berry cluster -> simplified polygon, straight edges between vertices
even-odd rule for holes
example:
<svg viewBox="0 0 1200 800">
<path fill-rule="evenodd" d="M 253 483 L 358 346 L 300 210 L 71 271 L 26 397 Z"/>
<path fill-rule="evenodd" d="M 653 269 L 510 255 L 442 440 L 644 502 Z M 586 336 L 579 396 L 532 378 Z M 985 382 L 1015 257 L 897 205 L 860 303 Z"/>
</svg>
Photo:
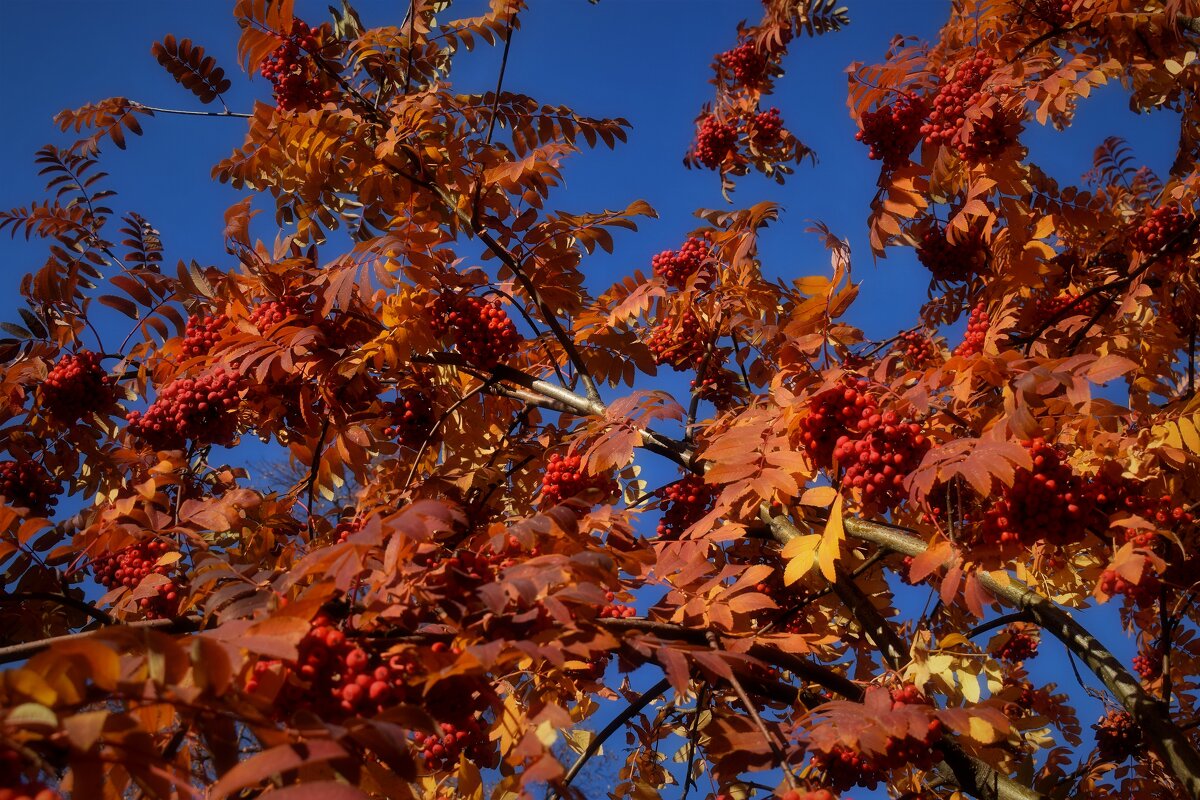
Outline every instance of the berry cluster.
<svg viewBox="0 0 1200 800">
<path fill-rule="evenodd" d="M 970 357 L 982 353 L 986 337 L 990 324 L 990 318 L 984 303 L 980 302 L 972 309 L 968 318 L 967 328 L 962 343 L 954 350 L 953 355 L 961 357 Z"/>
<path fill-rule="evenodd" d="M 0 800 L 61 800 L 61 795 L 54 790 L 40 783 L 29 783 L 21 782 L 14 786 L 0 787 Z"/>
<path fill-rule="evenodd" d="M 1168 494 L 1154 495 L 1141 482 L 1127 478 L 1114 471 L 1101 471 L 1088 485 L 1088 499 L 1095 515 L 1094 524 L 1101 529 L 1108 528 L 1110 516 L 1117 513 L 1136 515 L 1156 525 L 1158 530 L 1176 530 L 1183 526 L 1191 525 L 1195 520 L 1194 514 L 1181 506 Z M 1146 549 L 1151 549 L 1159 538 L 1154 531 L 1130 527 L 1125 533 L 1126 540 Z"/>
<path fill-rule="evenodd" d="M 869 147 L 869 158 L 882 161 L 884 170 L 890 171 L 907 163 L 910 155 L 922 136 L 922 126 L 928 112 L 928 108 L 924 99 L 914 95 L 905 95 L 895 101 L 863 114 L 860 121 L 861 127 L 855 138 Z"/>
<path fill-rule="evenodd" d="M 876 763 L 876 758 L 856 751 L 838 743 L 830 751 L 813 753 L 812 765 L 823 774 L 824 780 L 840 792 L 855 786 L 861 786 L 874 790 L 880 782 L 886 781 L 885 771 Z"/>
<path fill-rule="evenodd" d="M 434 304 L 431 326 L 435 336 L 440 338 L 449 336 L 460 354 L 471 364 L 482 369 L 492 369 L 503 359 L 517 352 L 522 339 L 511 319 L 496 300 L 490 301 L 467 295 L 443 295 L 437 298 Z"/>
<path fill-rule="evenodd" d="M 782 141 L 784 128 L 778 107 L 769 110 L 756 113 L 749 128 L 751 141 L 760 149 L 765 149 L 776 146 Z"/>
<path fill-rule="evenodd" d="M 657 532 L 660 537 L 675 539 L 710 510 L 716 494 L 716 487 L 705 482 L 701 476 L 689 475 L 660 489 L 659 493 L 662 516 L 657 527 Z"/>
<path fill-rule="evenodd" d="M 10 747 L 0 747 L 0 800 L 60 800 L 61 796 L 53 790 L 40 783 L 27 781 L 24 776 L 26 760 L 19 751 Z"/>
<path fill-rule="evenodd" d="M 803 790 L 804 791 L 793 789 L 784 793 L 780 796 L 780 800 L 838 800 L 837 796 L 827 789 Z"/>
<path fill-rule="evenodd" d="M 800 422 L 800 439 L 803 446 L 819 466 L 827 466 L 832 463 L 834 452 L 844 435 L 859 435 L 878 425 L 882 419 L 875 399 L 867 395 L 867 381 L 856 381 L 843 387 L 836 387 L 817 394 L 809 401 L 809 413 Z"/>
<path fill-rule="evenodd" d="M 916 251 L 917 258 L 932 274 L 935 280 L 942 282 L 965 281 L 977 274 L 981 274 L 987 267 L 987 251 L 980 228 L 974 227 L 966 234 L 959 233 L 957 240 L 952 243 L 947 237 L 947 230 L 936 223 L 923 233 Z"/>
<path fill-rule="evenodd" d="M 261 75 L 272 82 L 278 111 L 287 111 L 312 107 L 333 96 L 329 91 L 322 92 L 319 74 L 315 61 L 310 54 L 318 51 L 317 29 L 312 28 L 300 19 L 294 19 L 290 36 L 276 35 L 283 42 L 261 62 L 259 71 Z"/>
<path fill-rule="evenodd" d="M 892 700 L 892 708 L 908 705 L 915 705 L 930 706 L 927 696 L 914 684 L 907 683 L 896 689 L 888 690 Z"/>
<path fill-rule="evenodd" d="M 1008 638 L 996 649 L 995 656 L 1000 660 L 1012 663 L 1019 663 L 1037 656 L 1039 642 L 1037 637 L 1016 626 L 1009 626 L 1007 630 Z"/>
<path fill-rule="evenodd" d="M 130 433 L 157 449 L 180 449 L 191 439 L 196 445 L 215 444 L 227 445 L 232 441 L 237 427 L 236 411 L 242 386 L 241 377 L 218 366 L 213 372 L 198 379 L 186 378 L 177 379 L 166 386 L 145 412 L 132 411 L 126 416 Z"/>
<path fill-rule="evenodd" d="M 905 363 L 909 368 L 919 370 L 932 366 L 940 361 L 940 354 L 938 349 L 931 339 L 919 331 L 913 330 L 900 335 L 897 343 L 896 350 L 902 357 Z"/>
<path fill-rule="evenodd" d="M 1185 212 L 1179 206 L 1162 206 L 1155 209 L 1139 226 L 1131 236 L 1131 244 L 1137 250 L 1146 254 L 1155 254 L 1160 252 L 1168 258 L 1190 254 L 1196 242 L 1195 230 L 1185 233 L 1195 220 L 1194 214 Z"/>
<path fill-rule="evenodd" d="M 718 54 L 716 58 L 719 68 L 725 71 L 735 85 L 747 88 L 759 88 L 767 77 L 768 59 L 767 54 L 759 49 L 753 41 L 746 40 L 731 50 Z"/>
<path fill-rule="evenodd" d="M 384 412 L 391 423 L 384 429 L 384 435 L 397 441 L 400 446 L 412 449 L 421 447 L 436 423 L 431 406 L 426 397 L 420 393 L 414 392 L 399 398 L 385 407 Z"/>
<path fill-rule="evenodd" d="M 82 350 L 75 354 L 64 355 L 50 371 L 41 386 L 42 400 L 49 414 L 60 423 L 71 424 L 90 412 L 109 408 L 114 401 L 112 378 L 100 367 L 100 356 L 93 352 Z"/>
<path fill-rule="evenodd" d="M 631 606 L 616 602 L 616 594 L 610 591 L 606 593 L 606 604 L 600 610 L 598 616 L 601 618 L 628 618 L 636 615 L 636 609 Z"/>
<path fill-rule="evenodd" d="M 441 735 L 412 732 L 413 743 L 420 749 L 419 755 L 426 769 L 437 772 L 451 770 L 457 765 L 460 755 L 466 753 L 468 760 L 485 763 L 489 757 L 486 732 L 477 716 L 471 714 L 456 722 L 440 722 Z"/>
<path fill-rule="evenodd" d="M 182 357 L 187 358 L 200 357 L 208 354 L 220 339 L 222 330 L 229 321 L 229 317 L 225 314 L 207 315 L 197 317 L 189 317 L 182 345 Z"/>
<path fill-rule="evenodd" d="M 545 508 L 560 504 L 567 499 L 594 490 L 604 496 L 609 496 L 616 491 L 616 483 L 609 475 L 588 475 L 583 472 L 581 458 L 577 455 L 562 455 L 555 453 L 549 457 L 542 480 L 541 503 Z"/>
<path fill-rule="evenodd" d="M 383 659 L 374 658 L 351 640 L 324 614 L 313 620 L 313 627 L 298 644 L 298 660 L 288 670 L 299 681 L 285 680 L 275 701 L 276 708 L 307 708 L 326 719 L 335 720 L 357 715 L 374 715 L 405 701 L 409 695 L 409 680 L 423 671 L 415 654 L 396 654 Z M 256 663 L 246 684 L 247 693 L 257 691 L 267 674 L 283 667 L 278 661 L 263 660 Z"/>
<path fill-rule="evenodd" d="M 260 333 L 265 334 L 291 317 L 302 315 L 306 312 L 307 302 L 305 298 L 294 295 L 288 295 L 280 299 L 264 301 L 255 305 L 247 315 L 247 319 Z"/>
<path fill-rule="evenodd" d="M 354 534 L 362 530 L 365 525 L 366 519 L 362 517 L 351 517 L 340 520 L 335 527 L 333 533 L 336 543 L 341 544 L 345 542 Z"/>
<path fill-rule="evenodd" d="M 1039 540 L 1061 543 L 1077 541 L 1085 534 L 1088 512 L 1084 489 L 1059 450 L 1040 437 L 1024 443 L 1033 461 L 1033 470 L 1022 468 L 1015 469 L 1013 485 L 1005 487 L 983 513 L 982 535 L 988 543 L 1002 547 L 1016 545 L 1028 546 Z"/>
<path fill-rule="evenodd" d="M 1062 28 L 1072 20 L 1074 15 L 1074 0 L 1035 0 L 1027 7 L 1029 12 L 1036 18 L 1044 22 L 1053 28 Z"/>
<path fill-rule="evenodd" d="M 694 159 L 710 169 L 717 169 L 731 156 L 735 153 L 739 133 L 734 125 L 718 120 L 715 115 L 709 114 L 702 119 L 691 155 Z"/>
<path fill-rule="evenodd" d="M 836 461 L 845 468 L 844 484 L 861 491 L 865 505 L 871 508 L 894 508 L 906 495 L 903 484 L 906 476 L 916 468 L 931 447 L 931 442 L 925 437 L 919 424 L 902 422 L 896 412 L 888 411 L 881 415 L 875 414 L 867 419 L 868 427 L 861 439 L 846 434 L 839 438 L 833 454 Z"/>
<path fill-rule="evenodd" d="M 1033 330 L 1040 329 L 1059 319 L 1062 314 L 1066 313 L 1068 308 L 1070 315 L 1090 317 L 1098 308 L 1095 298 L 1089 297 L 1081 302 L 1075 294 L 1063 292 L 1056 295 L 1045 295 L 1037 297 L 1034 302 L 1032 308 L 1030 325 Z"/>
<path fill-rule="evenodd" d="M 1104 717 L 1092 726 L 1095 731 L 1097 752 L 1103 760 L 1119 763 L 1137 755 L 1143 749 L 1143 741 L 1141 732 L 1132 716 L 1124 710 L 1110 710 Z"/>
<path fill-rule="evenodd" d="M 661 278 L 669 287 L 682 289 L 690 278 L 700 270 L 709 254 L 710 244 L 702 237 L 689 237 L 678 251 L 666 250 L 654 256 L 651 262 L 655 275 Z M 711 286 L 711 277 L 697 283 L 697 289 L 706 290 Z"/>
<path fill-rule="evenodd" d="M 1014 139 L 1011 125 L 1003 112 L 997 106 L 989 109 L 990 113 L 974 119 L 971 126 L 967 125 L 967 109 L 978 104 L 986 98 L 982 86 L 994 71 L 994 60 L 978 51 L 973 57 L 959 65 L 949 80 L 945 70 L 941 75 L 943 82 L 934 98 L 928 121 L 919 130 L 928 146 L 945 145 L 954 148 L 965 160 L 978 161 L 995 155 L 1009 145 Z"/>
<path fill-rule="evenodd" d="M 1132 659 L 1131 663 L 1134 669 L 1144 681 L 1150 682 L 1158 679 L 1162 674 L 1162 650 L 1158 645 L 1143 646 Z"/>
<path fill-rule="evenodd" d="M 1158 577 L 1146 563 L 1136 583 L 1130 580 L 1113 569 L 1106 569 L 1101 573 L 1098 583 L 1099 590 L 1108 596 L 1123 595 L 1136 605 L 1143 606 L 1150 606 L 1158 599 L 1160 592 L 1160 582 Z"/>
<path fill-rule="evenodd" d="M 710 402 L 720 411 L 729 408 L 735 399 L 742 395 L 744 387 L 742 380 L 734 373 L 715 364 L 718 358 L 723 361 L 727 354 L 719 349 L 715 351 L 717 358 L 711 360 L 703 378 L 693 379 L 690 383 L 691 391 L 697 396 Z"/>
<path fill-rule="evenodd" d="M 158 563 L 163 556 L 173 550 L 170 542 L 159 539 L 149 539 L 97 558 L 91 564 L 96 581 L 109 590 L 121 586 L 133 590 L 150 574 L 168 575 L 173 569 L 172 565 Z M 161 618 L 173 616 L 177 611 L 180 598 L 180 588 L 173 580 L 160 585 L 156 596 L 140 598 L 139 605 L 148 618 Z"/>
<path fill-rule="evenodd" d="M 702 361 L 709 347 L 709 335 L 694 313 L 690 309 L 684 311 L 676 324 L 669 320 L 665 320 L 655 327 L 646 343 L 653 356 L 656 365 L 668 364 L 679 371 L 694 366 Z"/>
<path fill-rule="evenodd" d="M 0 462 L 0 496 L 4 497 L 10 506 L 28 509 L 33 516 L 43 517 L 48 515 L 57 503 L 57 496 L 61 491 L 61 487 L 46 468 L 37 462 L 24 458 Z"/>
</svg>

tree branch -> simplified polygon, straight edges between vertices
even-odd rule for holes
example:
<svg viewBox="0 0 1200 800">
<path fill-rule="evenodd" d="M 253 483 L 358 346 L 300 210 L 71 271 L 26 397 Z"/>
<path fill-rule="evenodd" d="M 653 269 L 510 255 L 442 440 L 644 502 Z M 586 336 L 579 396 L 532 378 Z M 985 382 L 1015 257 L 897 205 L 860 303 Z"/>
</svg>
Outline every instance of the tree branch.
<svg viewBox="0 0 1200 800">
<path fill-rule="evenodd" d="M 985 589 L 999 599 L 1029 614 L 1030 619 L 1059 640 L 1093 672 L 1131 715 L 1141 729 L 1148 744 L 1181 783 L 1192 799 L 1200 798 L 1200 755 L 1181 729 L 1163 713 L 1160 703 L 1145 691 L 1119 660 L 1076 620 L 1063 610 L 1016 579 L 1009 576 L 1004 583 L 982 570 L 976 576 Z M 909 556 L 918 556 L 926 550 L 926 542 L 893 527 L 853 518 L 843 520 L 847 534 Z"/>
<path fill-rule="evenodd" d="M 116 622 L 108 613 L 82 600 L 65 595 L 50 592 L 30 591 L 9 592 L 0 590 L 0 602 L 18 602 L 24 600 L 38 600 L 56 603 L 77 610 L 98 621 L 105 625 L 112 625 Z"/>
<path fill-rule="evenodd" d="M 0 647 L 0 665 L 27 659 L 59 643 L 87 638 L 93 635 L 102 628 L 3 647 Z M 198 629 L 198 621 L 190 618 L 181 619 L 164 619 L 142 620 L 110 626 L 109 628 L 155 629 L 168 629 L 168 632 L 192 632 Z"/>
<path fill-rule="evenodd" d="M 646 690 L 615 717 L 591 740 L 560 782 L 562 787 L 568 787 L 582 768 L 595 754 L 606 740 L 655 699 L 663 694 L 670 686 L 670 682 L 665 677 Z M 548 793 L 550 800 L 557 800 L 560 794 L 557 788 Z"/>
</svg>

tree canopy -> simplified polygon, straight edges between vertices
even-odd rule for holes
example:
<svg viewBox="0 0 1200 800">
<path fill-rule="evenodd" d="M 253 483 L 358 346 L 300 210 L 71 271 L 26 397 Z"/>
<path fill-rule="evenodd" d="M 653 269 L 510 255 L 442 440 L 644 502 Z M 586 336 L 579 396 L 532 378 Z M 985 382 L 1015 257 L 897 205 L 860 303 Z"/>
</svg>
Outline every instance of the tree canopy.
<svg viewBox="0 0 1200 800">
<path fill-rule="evenodd" d="M 853 323 L 857 295 L 845 233 L 811 222 L 830 262 L 788 282 L 766 276 L 759 240 L 787 221 L 772 202 L 743 203 L 745 175 L 800 181 L 813 152 L 769 101 L 792 52 L 853 23 L 833 0 L 767 0 L 712 59 L 712 91 L 680 167 L 713 173 L 730 205 L 697 211 L 694 230 L 599 290 L 587 259 L 620 246 L 656 209 L 634 196 L 620 209 L 557 211 L 554 196 L 577 153 L 622 147 L 631 126 L 506 89 L 503 73 L 514 30 L 545 3 L 498 0 L 472 18 L 449 0 L 408 0 L 391 20 L 365 20 L 344 0 L 323 20 L 296 18 L 292 0 L 235 0 L 238 66 L 272 94 L 246 111 L 225 106 L 233 78 L 199 43 L 169 34 L 150 54 L 192 97 L 178 109 L 115 96 L 58 115 L 63 141 L 37 151 L 46 195 L 0 214 L 0 230 L 45 243 L 45 264 L 21 280 L 19 318 L 0 325 L 0 570 L 0 798 L 317 798 L 719 797 L 824 800 L 876 790 L 901 799 L 1200 798 L 1199 567 L 1200 423 L 1195 347 L 1200 318 L 1200 4 L 1193 0 L 955 0 L 935 42 L 895 37 L 882 62 L 849 66 L 847 105 L 879 181 L 864 218 L 874 259 L 908 248 L 928 271 L 929 296 L 895 337 L 874 341 Z M 219 116 L 245 128 L 245 139 L 211 174 L 245 194 L 225 213 L 221 264 L 167 257 L 150 218 L 118 205 L 99 162 L 167 114 Z M 1178 145 L 1168 172 L 1157 175 L 1114 130 L 1076 186 L 1035 163 L 1022 138 L 1035 125 L 1066 129 L 1095 88 L 1119 83 L 1133 108 L 1178 121 Z M 1081 717 L 1080 687 L 1043 681 L 1027 665 L 1052 641 L 1102 688 L 1100 719 Z M 502 53 L 492 92 L 456 90 L 454 66 L 482 47 Z M 1119 632 L 1087 629 L 1098 605 L 1112 604 L 1140 652 L 1128 662 L 1107 649 Z M 603 745 L 618 754 L 615 778 L 599 788 L 575 780 Z M 258 475 L 237 458 L 242 443 L 259 439 L 288 462 Z M 656 486 L 646 464 L 670 465 L 672 479 Z"/>
</svg>

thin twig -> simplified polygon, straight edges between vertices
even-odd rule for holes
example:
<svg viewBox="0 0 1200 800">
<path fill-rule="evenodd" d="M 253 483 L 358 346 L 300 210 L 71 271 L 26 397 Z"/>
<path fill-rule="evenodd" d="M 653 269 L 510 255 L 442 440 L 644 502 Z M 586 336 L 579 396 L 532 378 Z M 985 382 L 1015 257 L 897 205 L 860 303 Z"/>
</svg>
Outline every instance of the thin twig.
<svg viewBox="0 0 1200 800">
<path fill-rule="evenodd" d="M 670 687 L 669 679 L 663 678 L 645 691 L 624 709 L 591 740 L 560 782 L 563 788 L 568 787 L 588 760 L 592 758 L 606 740 Z M 556 800 L 561 794 L 556 786 L 548 794 L 549 800 Z"/>
<path fill-rule="evenodd" d="M 756 705 L 752 702 L 735 673 L 731 670 L 727 679 L 736 693 L 770 748 L 776 760 L 778 766 L 783 770 L 785 781 L 790 789 L 796 789 L 796 779 L 785 753 L 786 744 L 782 741 L 769 730 L 758 711 Z M 710 647 L 717 653 L 723 652 L 717 635 L 714 631 L 707 631 L 707 637 Z"/>
<path fill-rule="evenodd" d="M 131 106 L 138 109 L 155 113 L 188 116 L 220 117 L 250 119 L 254 114 L 239 112 L 232 112 L 227 109 L 223 111 L 205 111 L 174 109 L 155 107 L 137 102 L 131 102 Z"/>
</svg>

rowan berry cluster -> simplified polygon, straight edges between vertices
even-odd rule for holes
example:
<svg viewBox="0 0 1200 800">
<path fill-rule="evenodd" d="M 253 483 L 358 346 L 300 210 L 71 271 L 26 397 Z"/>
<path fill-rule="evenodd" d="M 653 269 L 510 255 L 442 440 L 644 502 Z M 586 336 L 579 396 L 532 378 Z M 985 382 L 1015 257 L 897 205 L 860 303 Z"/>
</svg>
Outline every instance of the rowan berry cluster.
<svg viewBox="0 0 1200 800">
<path fill-rule="evenodd" d="M 1158 599 L 1160 592 L 1160 580 L 1147 563 L 1136 582 L 1129 579 L 1112 569 L 1106 569 L 1101 573 L 1098 583 L 1099 590 L 1109 596 L 1123 595 L 1136 605 L 1143 606 L 1151 605 Z"/>
<path fill-rule="evenodd" d="M 655 327 L 646 343 L 653 356 L 656 365 L 667 364 L 678 370 L 693 367 L 703 359 L 709 347 L 709 335 L 694 313 L 690 309 L 683 312 L 677 325 L 670 320 L 665 320 Z"/>
<path fill-rule="evenodd" d="M 436 423 L 431 406 L 426 397 L 419 393 L 414 392 L 386 405 L 384 412 L 390 423 L 384 430 L 384 435 L 397 441 L 400 446 L 412 449 L 419 448 L 426 440 Z"/>
<path fill-rule="evenodd" d="M 780 795 L 780 800 L 838 800 L 837 796 L 827 789 L 803 790 L 804 791 L 792 789 Z"/>
<path fill-rule="evenodd" d="M 1033 0 L 1028 9 L 1033 16 L 1054 28 L 1062 28 L 1074 18 L 1074 0 Z"/>
<path fill-rule="evenodd" d="M 108 409 L 115 400 L 111 377 L 100 367 L 100 356 L 94 352 L 82 350 L 77 353 L 64 355 L 49 372 L 41 387 L 43 403 L 51 417 L 63 424 L 72 424 L 90 412 Z"/>
<path fill-rule="evenodd" d="M 1156 645 L 1143 647 L 1132 659 L 1131 663 L 1134 669 L 1145 682 L 1153 681 L 1162 676 L 1162 660 L 1163 656 L 1161 648 Z"/>
<path fill-rule="evenodd" d="M 716 487 L 705 482 L 701 476 L 689 475 L 679 480 L 665 486 L 658 491 L 662 516 L 657 527 L 658 536 L 666 538 L 676 538 L 710 511 L 716 492 Z"/>
<path fill-rule="evenodd" d="M 15 460 L 7 460 L 0 462 L 0 495 L 6 499 L 8 505 L 28 509 L 31 515 L 41 517 L 49 515 L 57 502 L 56 496 L 61 492 L 61 487 L 48 470 L 41 464 L 26 458 L 19 458 Z"/>
<path fill-rule="evenodd" d="M 869 159 L 882 161 L 884 170 L 891 171 L 907 163 L 910 155 L 922 137 L 922 126 L 929 110 L 924 99 L 915 95 L 904 95 L 895 101 L 863 114 L 860 121 L 861 127 L 855 138 L 869 147 Z"/>
<path fill-rule="evenodd" d="M 887 781 L 884 769 L 878 765 L 876 756 L 858 752 L 839 743 L 827 752 L 815 752 L 812 757 L 812 765 L 823 774 L 825 782 L 831 785 L 835 791 L 841 792 L 856 786 L 860 786 L 874 790 L 880 782 Z M 894 740 L 889 736 L 889 743 Z"/>
<path fill-rule="evenodd" d="M 684 288 L 688 280 L 700 270 L 708 257 L 711 245 L 706 239 L 699 237 L 689 237 L 678 251 L 666 250 L 654 256 L 651 261 L 654 274 L 659 277 L 670 287 L 680 289 Z M 711 276 L 697 283 L 697 289 L 706 290 L 711 286 Z"/>
<path fill-rule="evenodd" d="M 861 380 L 823 391 L 809 401 L 809 414 L 800 421 L 800 439 L 803 446 L 819 466 L 827 466 L 832 463 L 834 452 L 843 436 L 856 436 L 865 433 L 882 421 L 876 400 L 868 394 L 866 381 Z"/>
<path fill-rule="evenodd" d="M 1024 443 L 1033 461 L 1032 469 L 1016 468 L 1012 486 L 1003 487 L 998 496 L 983 512 L 982 534 L 987 543 L 1003 547 L 1021 545 L 1028 546 L 1039 540 L 1061 543 L 1077 541 L 1085 534 L 1088 509 L 1084 488 L 1058 449 L 1040 437 Z"/>
<path fill-rule="evenodd" d="M 226 314 L 197 316 L 188 319 L 182 346 L 182 357 L 191 358 L 207 355 L 221 338 L 223 328 L 229 323 L 229 318 Z"/>
<path fill-rule="evenodd" d="M 1122 762 L 1137 755 L 1143 748 L 1143 740 L 1141 732 L 1132 716 L 1124 710 L 1110 710 L 1104 717 L 1092 726 L 1095 731 L 1097 752 L 1104 761 Z"/>
<path fill-rule="evenodd" d="M 291 317 L 303 315 L 306 311 L 307 299 L 296 295 L 287 295 L 280 299 L 263 301 L 255 305 L 247 315 L 247 319 L 260 333 L 265 334 Z"/>
<path fill-rule="evenodd" d="M 354 534 L 362 530 L 365 525 L 366 519 L 362 517 L 351 517 L 340 520 L 335 527 L 333 532 L 336 543 L 341 544 L 345 542 Z"/>
<path fill-rule="evenodd" d="M 176 379 L 166 386 L 145 412 L 132 411 L 126 417 L 131 434 L 158 449 L 181 449 L 189 439 L 197 445 L 215 444 L 226 445 L 232 441 L 237 427 L 237 410 L 242 383 L 240 375 L 218 367 L 212 372 L 198 379 L 186 378 Z"/>
<path fill-rule="evenodd" d="M 951 75 L 943 70 L 941 75 L 942 83 L 934 98 L 928 121 L 919 130 L 928 146 L 945 145 L 954 148 L 965 160 L 976 161 L 983 160 L 1001 151 L 1013 141 L 1009 123 L 1002 111 L 996 107 L 990 108 L 991 116 L 983 115 L 974 120 L 971 130 L 967 131 L 967 109 L 980 103 L 984 98 L 983 85 L 994 71 L 995 60 L 978 51 L 972 58 L 959 65 Z"/>
<path fill-rule="evenodd" d="M 161 539 L 148 539 L 96 558 L 92 563 L 93 573 L 98 583 L 110 590 L 122 586 L 133 590 L 150 574 L 168 575 L 175 569 L 171 564 L 159 564 L 160 559 L 172 550 L 172 543 Z M 160 585 L 156 596 L 140 598 L 139 605 L 148 618 L 161 618 L 173 616 L 177 610 L 180 598 L 180 588 L 173 580 Z"/>
<path fill-rule="evenodd" d="M 261 75 L 272 82 L 278 111 L 310 108 L 333 96 L 331 91 L 322 91 L 320 77 L 317 66 L 311 54 L 318 51 L 317 29 L 312 28 L 300 19 L 294 19 L 290 35 L 275 34 L 283 42 L 261 62 L 259 70 Z"/>
<path fill-rule="evenodd" d="M 323 614 L 314 619 L 311 629 L 298 644 L 298 659 L 286 666 L 277 661 L 261 660 L 255 664 L 246 684 L 247 693 L 257 692 L 269 672 L 284 671 L 284 681 L 274 703 L 277 708 L 306 708 L 326 719 L 337 720 L 352 716 L 371 716 L 405 701 L 409 696 L 409 681 L 424 671 L 414 653 L 393 654 L 385 659 L 374 657 L 347 637 L 328 616 Z"/>
<path fill-rule="evenodd" d="M 613 494 L 617 488 L 615 482 L 610 475 L 589 475 L 583 471 L 581 458 L 577 455 L 562 455 L 554 452 L 549 458 L 542 481 L 541 503 L 545 508 L 557 505 L 569 498 L 575 497 L 591 490 L 595 492 L 596 496 Z"/>
<path fill-rule="evenodd" d="M 1176 206 L 1160 206 L 1152 211 L 1131 236 L 1131 243 L 1135 249 L 1145 254 L 1161 254 L 1167 257 L 1188 255 L 1193 249 L 1196 242 L 1196 234 L 1194 230 L 1187 232 L 1194 222 L 1195 215 Z"/>
<path fill-rule="evenodd" d="M 1157 526 L 1157 530 L 1176 530 L 1183 526 L 1191 525 L 1195 520 L 1194 514 L 1180 505 L 1168 494 L 1154 495 L 1141 482 L 1127 478 L 1113 471 L 1102 471 L 1088 484 L 1088 499 L 1096 516 L 1093 524 L 1100 528 L 1107 528 L 1110 515 L 1121 513 L 1139 516 Z M 1126 540 L 1144 548 L 1151 548 L 1158 538 L 1154 530 L 1131 528 L 1126 530 Z"/>
<path fill-rule="evenodd" d="M 439 338 L 449 337 L 460 354 L 473 366 L 489 370 L 498 365 L 500 361 L 517 352 L 522 339 L 511 319 L 496 300 L 491 301 L 468 295 L 454 295 L 442 294 L 434 303 L 431 325 L 434 334 Z"/>
<path fill-rule="evenodd" d="M 1095 298 L 1079 299 L 1078 295 L 1064 292 L 1056 295 L 1044 295 L 1036 298 L 1033 304 L 1030 327 L 1035 330 L 1051 324 L 1056 321 L 1065 313 L 1069 313 L 1073 316 L 1081 316 L 1090 317 L 1098 308 Z"/>
<path fill-rule="evenodd" d="M 716 59 L 719 66 L 732 80 L 735 85 L 751 89 L 760 87 L 766 78 L 769 61 L 766 52 L 759 49 L 752 40 L 746 40 L 734 48 L 717 55 Z"/>
<path fill-rule="evenodd" d="M 606 593 L 606 604 L 600 609 L 598 617 L 603 618 L 626 618 L 636 616 L 636 609 L 631 606 L 615 602 L 616 598 L 616 594 L 610 591 Z"/>
<path fill-rule="evenodd" d="M 1019 663 L 1037 656 L 1039 643 L 1035 636 L 1024 630 L 1010 625 L 1007 630 L 1008 638 L 996 649 L 995 656 L 1000 660 L 1012 663 Z"/>
<path fill-rule="evenodd" d="M 729 157 L 735 153 L 738 139 L 738 130 L 734 125 L 718 120 L 715 115 L 709 114 L 701 121 L 691 156 L 709 169 L 718 169 Z"/>
<path fill-rule="evenodd" d="M 0 787 L 0 800 L 61 800 L 61 795 L 54 790 L 40 783 L 20 782 L 12 786 Z"/>
<path fill-rule="evenodd" d="M 460 754 L 466 753 L 468 760 L 485 764 L 489 757 L 486 732 L 477 716 L 471 715 L 464 717 L 456 722 L 440 722 L 441 735 L 424 733 L 419 731 L 412 733 L 413 742 L 419 749 L 419 755 L 425 767 L 434 772 L 451 770 L 458 764 Z"/>
<path fill-rule="evenodd" d="M 967 328 L 962 343 L 954 350 L 953 355 L 961 357 L 970 357 L 982 353 L 986 337 L 990 324 L 990 318 L 985 304 L 981 302 L 972 309 L 968 318 Z"/>
<path fill-rule="evenodd" d="M 919 705 L 926 706 L 930 705 L 928 699 L 918 686 L 906 683 L 897 689 L 890 689 L 889 693 L 891 696 L 893 709 L 901 706 L 912 705 Z"/>
<path fill-rule="evenodd" d="M 717 361 L 723 361 L 726 356 L 725 351 L 719 349 L 714 352 L 717 357 L 710 361 L 704 377 L 690 380 L 690 388 L 693 394 L 712 403 L 719 410 L 724 410 L 730 407 L 736 398 L 742 394 L 744 385 L 737 375 L 730 371 L 715 365 Z"/>
<path fill-rule="evenodd" d="M 751 140 L 760 150 L 776 146 L 782 141 L 784 127 L 778 108 L 771 108 L 766 111 L 757 112 L 752 119 L 750 127 Z"/>
<path fill-rule="evenodd" d="M 987 264 L 987 251 L 980 228 L 974 226 L 966 235 L 960 232 L 955 242 L 948 240 L 946 228 L 935 224 L 923 233 L 916 251 L 917 258 L 931 273 L 935 280 L 942 282 L 964 281 L 985 271 Z"/>
<path fill-rule="evenodd" d="M 963 160 L 972 163 L 978 163 L 989 160 L 1001 153 L 1016 141 L 1020 126 L 997 104 L 993 104 L 977 115 L 971 122 L 969 130 L 965 125 L 959 129 L 954 138 L 953 146 Z"/>
<path fill-rule="evenodd" d="M 902 357 L 905 364 L 912 369 L 924 369 L 937 363 L 940 359 L 940 353 L 933 341 L 927 336 L 919 331 L 906 331 L 900 335 L 897 343 L 896 350 Z"/>
<path fill-rule="evenodd" d="M 26 761 L 19 751 L 9 747 L 0 747 L 0 800 L 60 800 L 60 794 L 40 783 L 28 781 L 24 776 Z"/>
<path fill-rule="evenodd" d="M 864 505 L 875 509 L 892 508 L 901 503 L 906 495 L 903 484 L 906 476 L 916 468 L 931 447 L 931 443 L 923 433 L 920 424 L 903 422 L 895 412 L 888 411 L 880 415 L 873 415 L 867 419 L 869 425 L 861 439 L 849 434 L 840 437 L 834 450 L 834 458 L 845 470 L 843 484 L 862 491 Z"/>
</svg>

